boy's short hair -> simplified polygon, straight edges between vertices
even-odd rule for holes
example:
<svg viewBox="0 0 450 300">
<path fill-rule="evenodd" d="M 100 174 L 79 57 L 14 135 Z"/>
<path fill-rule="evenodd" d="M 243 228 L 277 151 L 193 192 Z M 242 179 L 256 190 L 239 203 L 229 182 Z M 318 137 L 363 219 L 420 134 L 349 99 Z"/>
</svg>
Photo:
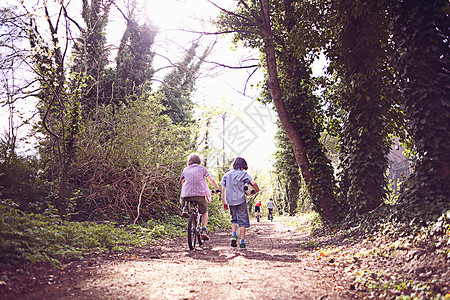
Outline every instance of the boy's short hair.
<svg viewBox="0 0 450 300">
<path fill-rule="evenodd" d="M 199 164 L 200 166 L 201 160 L 198 154 L 193 153 L 193 154 L 190 155 L 188 161 L 188 165 L 197 164 Z"/>
<path fill-rule="evenodd" d="M 248 168 L 248 167 L 247 163 L 245 159 L 241 157 L 236 157 L 233 163 L 233 168 L 236 169 L 242 169 L 247 170 Z"/>
</svg>

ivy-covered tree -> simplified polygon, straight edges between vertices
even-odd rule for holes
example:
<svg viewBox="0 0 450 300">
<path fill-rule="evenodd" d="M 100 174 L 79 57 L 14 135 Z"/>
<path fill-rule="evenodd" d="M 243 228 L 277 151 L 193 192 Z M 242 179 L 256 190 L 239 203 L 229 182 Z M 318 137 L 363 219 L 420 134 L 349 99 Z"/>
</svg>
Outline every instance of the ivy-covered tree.
<svg viewBox="0 0 450 300">
<path fill-rule="evenodd" d="M 307 1 L 303 2 L 293 1 L 284 1 L 281 5 L 273 5 L 272 23 L 273 33 L 276 38 L 277 46 L 278 73 L 285 103 L 290 117 L 290 122 L 295 125 L 303 140 L 310 169 L 313 175 L 307 182 L 308 188 L 311 192 L 314 209 L 325 214 L 323 205 L 327 205 L 334 215 L 335 220 L 340 218 L 341 211 L 340 204 L 334 200 L 335 192 L 335 181 L 331 162 L 326 155 L 326 149 L 320 141 L 323 128 L 323 114 L 318 97 L 313 94 L 314 82 L 311 77 L 311 64 L 322 42 L 320 32 L 314 26 L 310 16 L 318 14 L 318 8 Z"/>
<path fill-rule="evenodd" d="M 110 52 L 106 45 L 106 27 L 108 23 L 110 7 L 114 2 L 107 0 L 84 0 L 82 15 L 87 28 L 82 28 L 78 25 L 81 31 L 81 36 L 74 45 L 75 57 L 73 71 L 73 85 L 83 87 L 83 111 L 87 114 L 100 105 L 112 103 L 116 104 L 125 103 L 129 100 L 137 99 L 141 93 L 150 94 L 150 83 L 154 73 L 152 65 L 154 54 L 152 50 L 156 31 L 150 21 L 145 21 L 141 25 L 133 13 L 136 9 L 136 4 L 132 4 L 129 15 L 124 17 L 126 24 L 117 53 L 115 66 L 108 68 Z"/>
<path fill-rule="evenodd" d="M 275 154 L 276 161 L 274 165 L 277 176 L 281 186 L 284 188 L 285 202 L 283 206 L 284 211 L 290 215 L 295 215 L 298 206 L 300 193 L 299 193 L 301 181 L 301 175 L 293 152 L 292 145 L 278 121 L 278 130 L 275 136 L 278 148 Z"/>
<path fill-rule="evenodd" d="M 164 113 L 168 115 L 174 124 L 178 124 L 193 123 L 193 104 L 191 98 L 191 96 L 194 91 L 194 87 L 201 65 L 203 61 L 209 53 L 209 48 L 207 48 L 201 57 L 196 57 L 196 51 L 199 45 L 198 43 L 193 43 L 186 53 L 183 59 L 173 67 L 173 70 L 164 77 L 163 83 L 158 91 L 163 95 L 162 104 L 165 106 Z"/>
<path fill-rule="evenodd" d="M 41 121 L 38 131 L 44 135 L 40 145 L 40 156 L 44 165 L 44 171 L 47 180 L 58 187 L 58 195 L 52 204 L 56 206 L 60 215 L 63 216 L 68 203 L 68 181 L 69 167 L 75 151 L 73 140 L 80 128 L 80 109 L 79 100 L 80 94 L 78 90 L 70 89 L 67 78 L 67 57 L 69 36 L 65 37 L 67 43 L 60 43 L 60 27 L 68 28 L 71 21 L 62 3 L 59 12 L 54 19 L 50 16 L 48 4 L 44 3 L 43 9 L 46 17 L 47 27 L 51 37 L 48 41 L 38 28 L 36 19 L 32 16 L 30 17 L 29 40 L 31 47 L 33 70 L 39 87 L 33 95 L 38 99 L 38 108 Z"/>
<path fill-rule="evenodd" d="M 236 33 L 235 39 L 243 41 L 245 45 L 260 49 L 264 56 L 267 73 L 267 81 L 271 99 L 275 105 L 280 121 L 292 145 L 297 163 L 313 199 L 314 207 L 321 215 L 325 222 L 334 222 L 340 218 L 340 205 L 336 200 L 333 173 L 331 165 L 324 152 L 324 147 L 319 143 L 321 129 L 320 114 L 317 98 L 312 95 L 309 70 L 311 62 L 308 55 L 309 51 L 316 46 L 309 38 L 314 38 L 315 26 L 308 26 L 308 19 L 302 16 L 304 6 L 309 7 L 307 2 L 289 1 L 239 1 L 239 6 L 236 11 L 223 14 L 219 23 L 226 29 Z"/>
<path fill-rule="evenodd" d="M 152 24 L 148 21 L 141 25 L 131 16 L 127 18 L 127 25 L 119 46 L 118 53 L 116 59 L 116 67 L 108 84 L 108 88 L 111 92 L 111 102 L 116 104 L 121 103 L 127 103 L 128 99 L 137 99 L 138 95 L 150 92 L 150 85 L 154 72 L 152 65 L 154 53 L 151 49 L 155 39 L 156 32 Z"/>
<path fill-rule="evenodd" d="M 108 23 L 110 8 L 113 2 L 109 0 L 83 0 L 82 15 L 86 27 L 83 28 L 80 24 L 77 24 L 81 32 L 81 36 L 76 41 L 74 45 L 74 60 L 72 70 L 73 77 L 72 82 L 73 88 L 82 88 L 82 106 L 84 114 L 89 114 L 100 105 L 107 103 L 111 99 L 105 95 L 110 94 L 109 91 L 105 91 L 106 87 L 105 83 L 106 69 L 109 62 L 109 56 L 110 52 L 106 45 L 106 34 L 105 30 Z"/>
<path fill-rule="evenodd" d="M 341 180 L 341 192 L 349 210 L 352 215 L 363 214 L 374 209 L 383 203 L 387 187 L 385 176 L 387 165 L 387 154 L 390 148 L 388 137 L 389 121 L 387 116 L 394 99 L 387 97 L 385 81 L 390 75 L 387 68 L 388 39 L 387 14 L 387 1 L 377 1 L 373 0 L 360 5 L 355 1 L 332 1 L 329 9 L 334 13 L 333 22 L 328 22 L 329 31 L 333 31 L 327 54 L 331 62 L 329 69 L 335 72 L 339 76 L 340 84 L 339 97 L 336 97 L 338 107 L 343 115 L 340 133 L 340 151 L 343 174 Z"/>
<path fill-rule="evenodd" d="M 405 191 L 401 196 L 400 202 L 403 204 L 402 215 L 405 209 L 413 214 L 410 218 L 421 218 L 433 216 L 449 209 L 450 181 L 450 155 L 448 150 L 450 146 L 449 126 L 450 112 L 450 51 L 450 4 L 447 0 L 433 1 L 426 1 L 412 0 L 410 1 L 393 1 L 391 8 L 391 26 L 395 43 L 395 54 L 394 59 L 399 83 L 402 93 L 402 104 L 405 110 L 408 121 L 408 130 L 411 135 L 416 155 L 415 170 L 411 178 L 407 182 Z"/>
</svg>

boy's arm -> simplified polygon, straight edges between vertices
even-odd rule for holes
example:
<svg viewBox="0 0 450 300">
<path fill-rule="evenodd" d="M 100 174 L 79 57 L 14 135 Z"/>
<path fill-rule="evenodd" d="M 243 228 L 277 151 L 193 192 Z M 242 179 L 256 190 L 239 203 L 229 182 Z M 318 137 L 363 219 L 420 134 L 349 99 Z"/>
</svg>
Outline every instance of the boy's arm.
<svg viewBox="0 0 450 300">
<path fill-rule="evenodd" d="M 182 189 L 184 182 L 184 178 L 181 178 L 180 181 L 180 185 Z M 183 200 L 180 196 L 180 200 L 179 201 L 182 206 L 183 204 Z"/>
<path fill-rule="evenodd" d="M 219 191 L 220 190 L 217 184 L 214 179 L 210 176 L 206 177 L 211 184 L 215 189 L 215 191 Z"/>
<path fill-rule="evenodd" d="M 255 181 L 253 179 L 250 183 L 252 184 L 255 189 L 255 194 L 259 192 L 260 191 L 259 187 Z"/>
<path fill-rule="evenodd" d="M 226 186 L 223 186 L 222 191 L 222 199 L 224 208 L 226 211 L 229 207 L 226 201 Z"/>
</svg>

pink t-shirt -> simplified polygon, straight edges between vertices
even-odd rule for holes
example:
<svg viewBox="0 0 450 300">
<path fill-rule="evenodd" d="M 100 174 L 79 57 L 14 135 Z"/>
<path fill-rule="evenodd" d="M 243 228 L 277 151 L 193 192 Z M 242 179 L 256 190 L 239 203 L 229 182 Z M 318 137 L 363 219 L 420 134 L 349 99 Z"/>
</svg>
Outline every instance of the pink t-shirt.
<svg viewBox="0 0 450 300">
<path fill-rule="evenodd" d="M 208 186 L 206 182 L 206 177 L 210 176 L 206 168 L 197 164 L 193 164 L 184 168 L 180 178 L 185 180 L 184 181 L 181 192 L 181 198 L 185 197 L 202 196 L 207 197 L 209 203 L 211 200 L 211 194 Z"/>
</svg>

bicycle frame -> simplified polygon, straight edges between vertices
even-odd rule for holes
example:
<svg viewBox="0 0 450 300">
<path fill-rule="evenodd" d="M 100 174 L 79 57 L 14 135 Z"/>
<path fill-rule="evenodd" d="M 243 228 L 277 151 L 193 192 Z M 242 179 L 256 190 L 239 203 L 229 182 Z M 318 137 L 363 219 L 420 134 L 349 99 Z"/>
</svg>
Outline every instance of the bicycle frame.
<svg viewBox="0 0 450 300">
<path fill-rule="evenodd" d="M 204 242 L 201 236 L 202 226 L 202 214 L 199 213 L 198 208 L 198 203 L 196 202 L 191 202 L 191 210 L 189 214 L 188 227 L 187 234 L 188 232 L 188 241 L 189 249 L 194 251 L 197 242 L 200 247 Z M 219 193 L 220 196 L 220 190 L 218 193 Z"/>
<path fill-rule="evenodd" d="M 203 245 L 203 241 L 201 237 L 201 226 L 202 222 L 201 219 L 201 215 L 198 210 L 198 204 L 195 202 L 191 202 L 191 207 L 192 209 L 189 216 L 188 225 L 188 241 L 189 249 L 194 251 L 197 241 L 199 246 Z"/>
</svg>

